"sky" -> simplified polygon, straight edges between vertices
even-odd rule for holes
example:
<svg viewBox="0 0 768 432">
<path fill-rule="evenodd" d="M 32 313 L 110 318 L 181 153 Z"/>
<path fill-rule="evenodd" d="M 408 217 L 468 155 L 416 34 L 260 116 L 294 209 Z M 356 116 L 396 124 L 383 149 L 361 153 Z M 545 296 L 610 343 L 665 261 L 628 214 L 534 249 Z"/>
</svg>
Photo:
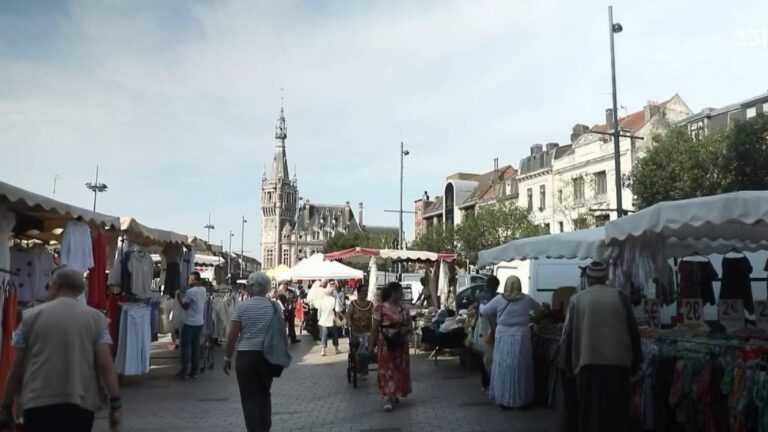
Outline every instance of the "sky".
<svg viewBox="0 0 768 432">
<path fill-rule="evenodd" d="M 425 190 L 433 197 L 442 190 L 445 177 L 457 171 L 482 173 L 493 169 L 493 158 L 517 167 L 533 143 L 567 142 L 574 123 L 601 124 L 611 101 L 607 3 L 592 0 L 364 1 L 321 1 L 53 0 L 47 1 L 3 0 L 0 4 L 0 180 L 51 197 L 56 177 L 56 199 L 90 209 L 94 197 L 83 185 L 94 178 L 96 165 L 109 190 L 98 197 L 99 212 L 134 217 L 146 225 L 205 238 L 209 212 L 215 226 L 210 241 L 228 246 L 229 231 L 234 232 L 233 249 L 241 247 L 241 216 L 246 217 L 244 247 L 247 255 L 260 256 L 260 181 L 273 156 L 275 125 L 282 97 L 288 129 L 287 151 L 290 174 L 297 173 L 300 195 L 314 203 L 365 203 L 365 224 L 396 226 L 399 201 L 399 144 L 405 142 L 404 208 L 410 210 Z M 662 101 L 678 93 L 694 111 L 729 104 L 767 91 L 768 49 L 768 2 L 761 0 L 732 2 L 692 0 L 615 0 L 613 17 L 625 27 L 616 37 L 618 100 L 630 112 L 640 110 L 648 100 Z M 413 237 L 413 218 L 405 216 L 406 238 Z"/>
</svg>

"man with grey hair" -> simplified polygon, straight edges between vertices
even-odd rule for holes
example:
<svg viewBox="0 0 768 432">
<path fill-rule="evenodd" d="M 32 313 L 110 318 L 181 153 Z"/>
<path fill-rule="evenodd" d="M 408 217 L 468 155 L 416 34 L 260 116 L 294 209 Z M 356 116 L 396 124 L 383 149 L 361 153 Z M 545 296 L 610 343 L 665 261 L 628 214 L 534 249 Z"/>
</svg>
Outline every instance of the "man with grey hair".
<svg viewBox="0 0 768 432">
<path fill-rule="evenodd" d="M 117 376 L 110 349 L 112 342 L 108 327 L 108 320 L 100 311 L 80 303 L 76 299 L 85 291 L 85 284 L 81 272 L 69 269 L 59 269 L 54 275 L 49 289 L 47 302 L 24 312 L 22 321 L 13 334 L 13 345 L 17 351 L 7 379 L 2 402 L 1 419 L 9 424 L 13 420 L 11 411 L 15 396 L 20 393 L 25 430 L 30 432 L 43 431 L 60 431 L 83 432 L 92 430 L 95 414 L 101 407 L 102 385 L 110 396 L 110 429 L 115 431 L 121 420 L 121 402 Z"/>
<path fill-rule="evenodd" d="M 264 272 L 256 272 L 249 275 L 248 284 L 252 297 L 238 304 L 232 316 L 227 342 L 224 363 L 224 373 L 228 375 L 231 369 L 231 359 L 237 346 L 236 374 L 240 391 L 242 407 L 247 431 L 269 431 L 271 427 L 271 387 L 273 379 L 271 365 L 264 355 L 264 347 L 267 328 L 271 319 L 278 319 L 284 329 L 283 316 L 276 304 L 266 297 L 271 289 L 271 279 Z"/>
</svg>

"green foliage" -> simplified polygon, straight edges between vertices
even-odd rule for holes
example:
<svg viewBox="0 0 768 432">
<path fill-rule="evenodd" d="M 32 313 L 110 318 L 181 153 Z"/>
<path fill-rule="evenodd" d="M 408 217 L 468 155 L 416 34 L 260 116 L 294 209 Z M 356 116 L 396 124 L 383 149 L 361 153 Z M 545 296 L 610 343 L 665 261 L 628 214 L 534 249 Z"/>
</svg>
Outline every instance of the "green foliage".
<svg viewBox="0 0 768 432">
<path fill-rule="evenodd" d="M 415 250 L 420 250 L 440 253 L 443 252 L 456 253 L 456 240 L 454 231 L 450 228 L 446 229 L 440 224 L 431 226 L 420 236 L 412 242 L 410 249 Z"/>
<path fill-rule="evenodd" d="M 387 236 L 371 234 L 364 231 L 354 231 L 346 233 L 338 232 L 326 242 L 322 253 L 328 253 L 358 247 L 381 248 L 390 248 L 392 247 Z"/>
<path fill-rule="evenodd" d="M 768 130 L 768 119 L 761 116 L 745 122 L 740 122 L 728 129 L 712 132 L 696 141 L 682 128 L 674 128 L 661 135 L 655 137 L 656 144 L 640 159 L 636 162 L 630 178 L 630 186 L 635 198 L 635 206 L 640 209 L 662 201 L 683 199 L 742 190 L 768 190 L 768 144 L 766 137 Z"/>
<path fill-rule="evenodd" d="M 481 250 L 497 246 L 514 239 L 544 234 L 544 228 L 535 224 L 531 221 L 527 211 L 509 202 L 490 204 L 477 208 L 474 214 L 465 215 L 463 221 L 455 230 L 445 229 L 440 225 L 432 226 L 413 243 L 411 248 L 417 250 L 425 250 L 435 252 L 452 252 L 460 254 L 460 263 L 477 261 L 477 254 Z"/>
</svg>

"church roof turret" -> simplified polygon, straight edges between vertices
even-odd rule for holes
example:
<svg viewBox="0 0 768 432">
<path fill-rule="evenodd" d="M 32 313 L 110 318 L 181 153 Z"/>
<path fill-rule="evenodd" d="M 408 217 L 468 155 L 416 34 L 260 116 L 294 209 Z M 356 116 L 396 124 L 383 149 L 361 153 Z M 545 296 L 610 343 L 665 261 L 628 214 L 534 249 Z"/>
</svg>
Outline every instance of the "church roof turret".
<svg viewBox="0 0 768 432">
<path fill-rule="evenodd" d="M 269 179 L 273 181 L 286 181 L 290 182 L 290 180 L 285 147 L 285 141 L 287 137 L 287 129 L 282 104 L 275 131 L 275 150 L 271 173 Z"/>
</svg>

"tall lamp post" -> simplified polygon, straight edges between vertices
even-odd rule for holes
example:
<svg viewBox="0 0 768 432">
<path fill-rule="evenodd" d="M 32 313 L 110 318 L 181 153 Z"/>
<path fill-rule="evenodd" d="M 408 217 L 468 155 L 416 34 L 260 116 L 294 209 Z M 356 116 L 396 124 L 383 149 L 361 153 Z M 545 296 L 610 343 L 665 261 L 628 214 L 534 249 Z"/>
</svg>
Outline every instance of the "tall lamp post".
<svg viewBox="0 0 768 432">
<path fill-rule="evenodd" d="M 211 230 L 215 230 L 215 226 L 211 223 L 211 215 L 209 212 L 208 223 L 204 227 L 207 231 L 207 242 L 210 243 L 210 232 Z"/>
<path fill-rule="evenodd" d="M 244 277 L 243 276 L 243 267 L 245 263 L 244 250 L 244 229 L 245 223 L 248 223 L 243 214 L 242 218 L 241 229 L 241 241 L 240 274 L 240 278 Z"/>
<path fill-rule="evenodd" d="M 231 279 L 231 270 L 232 250 L 232 239 L 234 235 L 232 231 L 230 229 L 229 236 L 229 242 L 228 263 L 228 277 Z M 231 280 L 230 281 L 231 284 Z"/>
<path fill-rule="evenodd" d="M 404 162 L 404 157 L 409 155 L 409 151 L 404 149 L 404 144 L 401 140 L 400 149 L 400 185 L 399 220 L 399 226 L 398 247 L 401 249 L 405 249 L 403 243 L 403 184 Z"/>
<path fill-rule="evenodd" d="M 612 116 L 613 128 L 612 133 L 614 145 L 615 175 L 616 199 L 617 218 L 622 217 L 624 213 L 622 201 L 622 184 L 620 154 L 620 130 L 618 122 L 617 92 L 614 41 L 614 34 L 622 32 L 623 28 L 620 23 L 614 23 L 613 18 L 612 6 L 608 6 L 611 65 L 612 93 L 612 103 L 613 101 Z"/>
<path fill-rule="evenodd" d="M 107 191 L 108 187 L 105 183 L 99 183 L 98 176 L 99 178 L 99 168 L 97 164 L 96 171 L 96 175 L 95 182 L 92 183 L 88 181 L 85 185 L 87 189 L 91 190 L 94 194 L 93 207 L 93 211 L 96 212 L 97 194 L 102 193 Z"/>
</svg>

